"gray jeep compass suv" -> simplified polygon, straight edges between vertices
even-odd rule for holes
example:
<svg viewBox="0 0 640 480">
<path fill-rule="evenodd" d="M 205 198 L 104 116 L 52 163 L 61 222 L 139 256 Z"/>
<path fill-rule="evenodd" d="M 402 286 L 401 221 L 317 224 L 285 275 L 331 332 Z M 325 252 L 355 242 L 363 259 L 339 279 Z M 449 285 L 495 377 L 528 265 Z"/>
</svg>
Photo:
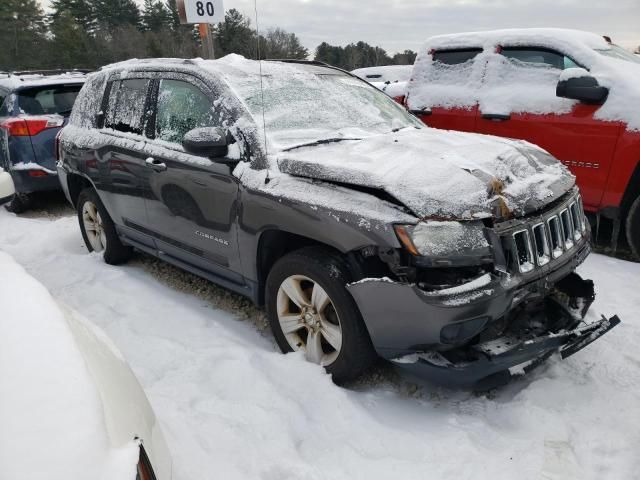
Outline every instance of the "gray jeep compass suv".
<svg viewBox="0 0 640 480">
<path fill-rule="evenodd" d="M 338 383 L 358 376 L 379 356 L 434 379 L 463 385 L 506 380 L 514 370 L 524 371 L 558 351 L 566 358 L 617 325 L 618 317 L 582 322 L 594 298 L 593 284 L 573 272 L 589 253 L 589 231 L 574 177 L 548 153 L 526 142 L 429 129 L 374 87 L 343 71 L 313 62 L 251 61 L 232 54 L 220 60 L 137 60 L 109 66 L 90 76 L 78 98 L 69 123 L 60 136 L 58 170 L 65 193 L 77 210 L 81 231 L 89 251 L 102 252 L 108 264 L 126 262 L 134 248 L 160 258 L 265 305 L 273 332 L 282 352 L 303 351 L 308 360 L 323 365 Z"/>
</svg>

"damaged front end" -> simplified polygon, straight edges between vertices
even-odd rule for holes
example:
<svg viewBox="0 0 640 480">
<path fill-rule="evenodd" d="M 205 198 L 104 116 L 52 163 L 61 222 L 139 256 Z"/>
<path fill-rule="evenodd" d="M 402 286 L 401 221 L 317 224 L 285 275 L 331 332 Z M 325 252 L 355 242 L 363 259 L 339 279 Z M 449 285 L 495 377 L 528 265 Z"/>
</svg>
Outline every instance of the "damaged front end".
<svg viewBox="0 0 640 480">
<path fill-rule="evenodd" d="M 408 255 L 394 251 L 380 252 L 380 258 L 389 266 L 393 278 L 370 278 L 348 285 L 348 289 L 358 305 L 378 354 L 405 369 L 443 384 L 488 388 L 503 383 L 513 375 L 525 373 L 558 351 L 565 358 L 581 350 L 620 323 L 618 317 L 604 318 L 587 325 L 583 320 L 595 298 L 593 281 L 581 279 L 574 271 L 590 252 L 588 225 L 583 215 L 579 193 L 575 190 L 542 213 L 521 219 L 514 219 L 484 228 L 484 237 L 477 237 L 477 226 L 462 229 L 445 223 L 441 239 L 433 229 L 427 235 L 418 229 L 407 232 L 407 238 L 398 237 L 408 251 L 407 242 L 423 236 L 428 239 Z M 443 238 L 454 239 L 453 245 L 441 246 Z M 447 249 L 457 252 L 452 256 Z"/>
</svg>

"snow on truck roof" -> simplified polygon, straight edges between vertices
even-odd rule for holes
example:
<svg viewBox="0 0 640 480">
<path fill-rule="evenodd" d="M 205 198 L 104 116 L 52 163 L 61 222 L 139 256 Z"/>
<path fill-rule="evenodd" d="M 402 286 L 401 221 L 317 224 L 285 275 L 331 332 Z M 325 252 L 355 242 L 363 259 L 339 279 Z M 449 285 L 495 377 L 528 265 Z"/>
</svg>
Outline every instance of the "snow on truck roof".
<svg viewBox="0 0 640 480">
<path fill-rule="evenodd" d="M 603 36 L 588 32 L 570 29 L 550 28 L 525 28 L 521 29 L 507 29 L 439 35 L 429 38 L 426 43 L 428 49 L 474 47 L 478 48 L 503 44 L 515 45 L 524 44 L 529 45 L 533 42 L 542 46 L 549 43 L 556 44 L 560 42 L 576 45 L 586 46 L 592 49 L 609 49 L 610 45 Z"/>
</svg>

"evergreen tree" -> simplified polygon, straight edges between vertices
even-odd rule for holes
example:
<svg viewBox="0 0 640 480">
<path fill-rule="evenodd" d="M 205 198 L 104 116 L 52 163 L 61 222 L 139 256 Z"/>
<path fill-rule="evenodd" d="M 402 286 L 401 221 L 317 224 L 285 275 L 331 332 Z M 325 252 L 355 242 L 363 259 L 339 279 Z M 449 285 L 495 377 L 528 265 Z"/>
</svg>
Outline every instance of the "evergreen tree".
<svg viewBox="0 0 640 480">
<path fill-rule="evenodd" d="M 229 53 L 234 53 L 242 55 L 248 58 L 256 58 L 256 37 L 255 32 L 250 25 L 250 20 L 235 9 L 229 9 L 225 15 L 225 20 L 217 25 L 214 30 L 215 51 L 218 58 Z"/>
<path fill-rule="evenodd" d="M 159 32 L 164 31 L 171 30 L 173 21 L 172 20 L 171 13 L 162 1 L 158 0 L 145 0 L 143 10 L 141 27 L 145 31 Z"/>
<path fill-rule="evenodd" d="M 264 37 L 260 35 L 261 49 L 260 47 L 261 58 L 282 59 L 306 59 L 308 56 L 308 51 L 300 42 L 299 38 L 293 33 L 289 33 L 284 30 L 279 28 L 275 28 L 268 31 Z"/>
<path fill-rule="evenodd" d="M 0 0 L 0 70 L 10 70 L 39 67 L 45 63 L 45 51 L 47 44 L 45 15 L 36 0 Z"/>
<path fill-rule="evenodd" d="M 74 17 L 70 11 L 59 10 L 53 18 L 50 27 L 52 38 L 50 44 L 50 52 L 51 66 L 58 68 L 78 68 L 97 67 L 95 59 L 94 48 L 92 39 L 81 24 Z"/>
<path fill-rule="evenodd" d="M 90 34 L 94 33 L 97 27 L 96 11 L 93 3 L 89 0 L 52 0 L 51 5 L 52 12 L 50 15 L 50 20 L 55 23 L 61 15 L 70 14 L 72 18 L 74 18 L 76 23 L 83 27 L 85 31 Z"/>
<path fill-rule="evenodd" d="M 139 27 L 141 23 L 141 17 L 139 8 L 134 0 L 92 0 L 99 28 L 101 30 L 108 35 L 111 35 L 116 29 L 128 26 L 134 26 Z"/>
</svg>

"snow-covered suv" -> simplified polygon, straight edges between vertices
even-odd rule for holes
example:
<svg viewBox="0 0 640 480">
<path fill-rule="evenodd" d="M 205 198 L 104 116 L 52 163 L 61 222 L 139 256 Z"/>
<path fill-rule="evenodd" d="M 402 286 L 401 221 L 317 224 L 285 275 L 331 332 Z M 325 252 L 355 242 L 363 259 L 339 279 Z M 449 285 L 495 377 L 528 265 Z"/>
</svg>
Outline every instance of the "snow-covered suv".
<svg viewBox="0 0 640 480">
<path fill-rule="evenodd" d="M 69 124 L 59 136 L 59 172 L 64 190 L 78 212 L 81 231 L 89 250 L 102 252 L 107 263 L 126 262 L 134 247 L 265 304 L 273 332 L 282 351 L 303 351 L 308 360 L 325 366 L 338 382 L 360 375 L 378 355 L 445 381 L 471 384 L 491 375 L 506 376 L 510 367 L 543 359 L 559 349 L 566 356 L 580 349 L 619 323 L 616 317 L 579 327 L 594 297 L 593 285 L 573 272 L 589 253 L 589 230 L 573 175 L 545 151 L 525 142 L 429 129 L 379 90 L 347 72 L 310 62 L 254 62 L 234 55 L 215 61 L 158 60 L 132 61 L 110 66 L 91 76 L 79 96 Z"/>
<path fill-rule="evenodd" d="M 614 226 L 613 245 L 615 249 L 619 233 L 626 230 L 627 242 L 640 258 L 640 58 L 611 42 L 608 38 L 586 32 L 560 29 L 511 29 L 446 35 L 429 38 L 419 53 L 407 91 L 406 104 L 429 126 L 526 140 L 544 148 L 566 165 L 576 176 L 587 211 L 612 220 Z"/>
</svg>

